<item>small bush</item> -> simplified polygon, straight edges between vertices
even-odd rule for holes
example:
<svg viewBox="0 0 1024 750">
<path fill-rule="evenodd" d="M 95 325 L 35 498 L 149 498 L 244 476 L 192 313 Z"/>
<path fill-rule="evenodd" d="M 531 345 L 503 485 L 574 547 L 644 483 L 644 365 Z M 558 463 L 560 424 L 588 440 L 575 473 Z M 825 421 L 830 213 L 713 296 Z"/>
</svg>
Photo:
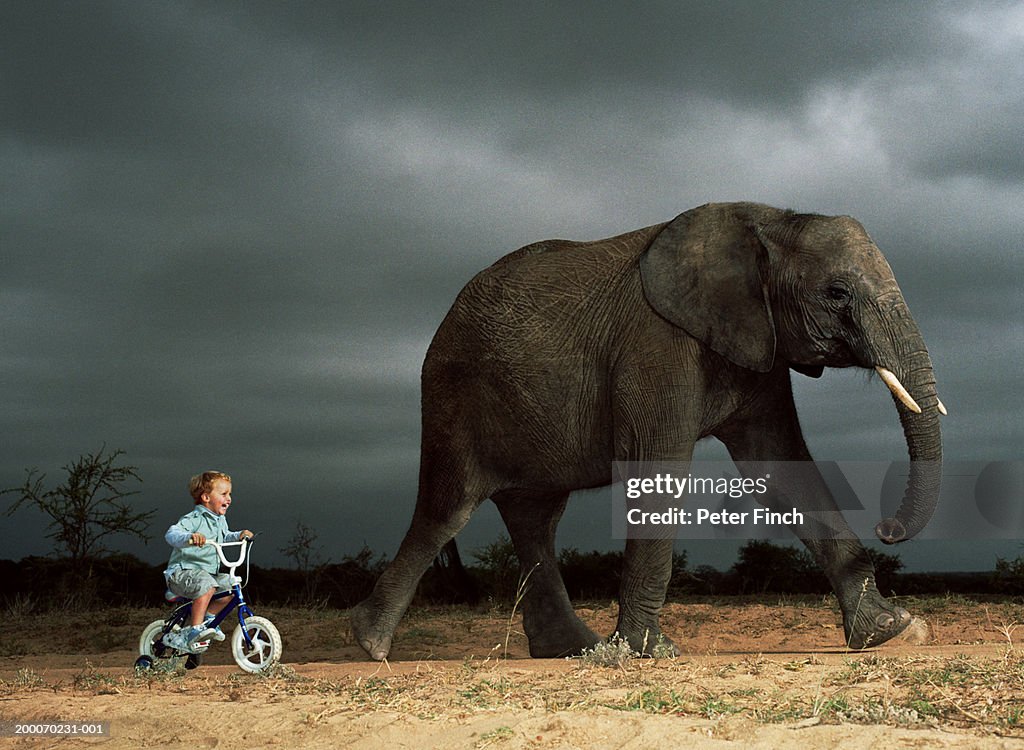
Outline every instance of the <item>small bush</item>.
<svg viewBox="0 0 1024 750">
<path fill-rule="evenodd" d="M 578 657 L 571 657 L 578 659 L 585 665 L 601 667 L 613 667 L 622 668 L 631 660 L 640 656 L 630 645 L 628 641 L 616 632 L 606 641 L 599 642 L 589 649 L 585 649 Z"/>
</svg>

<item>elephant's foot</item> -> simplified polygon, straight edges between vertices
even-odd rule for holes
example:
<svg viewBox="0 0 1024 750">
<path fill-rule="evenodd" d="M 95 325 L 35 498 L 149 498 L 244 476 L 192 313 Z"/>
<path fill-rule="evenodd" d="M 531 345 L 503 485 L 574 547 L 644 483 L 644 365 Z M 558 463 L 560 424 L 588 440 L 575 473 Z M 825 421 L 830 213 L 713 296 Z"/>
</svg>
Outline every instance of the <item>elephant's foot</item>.
<svg viewBox="0 0 1024 750">
<path fill-rule="evenodd" d="M 844 627 L 846 638 L 846 643 L 849 648 L 858 650 L 877 646 L 900 634 L 911 624 L 912 616 L 904 609 L 890 603 L 876 593 L 870 591 L 856 603 L 848 614 L 844 611 Z"/>
<path fill-rule="evenodd" d="M 665 658 L 670 658 L 678 656 L 680 652 L 672 640 L 663 634 L 658 626 L 636 627 L 628 627 L 621 623 L 617 634 L 627 641 L 632 649 L 638 654 L 644 657 Z"/>
<path fill-rule="evenodd" d="M 373 660 L 382 661 L 386 659 L 390 651 L 393 635 L 393 629 L 379 624 L 375 609 L 368 599 L 353 607 L 350 611 L 350 621 L 353 632 L 358 643 Z"/>
<path fill-rule="evenodd" d="M 602 640 L 601 638 L 577 618 L 573 616 L 573 621 L 558 624 L 553 626 L 549 624 L 541 629 L 530 628 L 529 637 L 529 651 L 532 658 L 561 658 L 578 655 L 591 648 Z"/>
</svg>

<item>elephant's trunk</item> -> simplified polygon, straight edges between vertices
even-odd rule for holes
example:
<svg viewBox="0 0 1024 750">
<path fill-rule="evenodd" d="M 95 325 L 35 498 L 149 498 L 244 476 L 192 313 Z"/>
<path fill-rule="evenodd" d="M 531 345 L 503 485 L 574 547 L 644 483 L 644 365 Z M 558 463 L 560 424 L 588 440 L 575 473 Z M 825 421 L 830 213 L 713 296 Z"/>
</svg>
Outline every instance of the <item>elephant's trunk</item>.
<svg viewBox="0 0 1024 750">
<path fill-rule="evenodd" d="M 939 498 L 942 456 L 940 418 L 946 411 L 937 395 L 933 368 L 922 338 L 905 305 L 900 305 L 902 325 L 898 325 L 894 351 L 875 364 L 891 392 L 898 411 L 906 440 L 910 459 L 909 479 L 902 501 L 894 517 L 884 519 L 875 526 L 875 533 L 883 542 L 891 544 L 911 538 L 923 529 L 933 514 Z"/>
</svg>

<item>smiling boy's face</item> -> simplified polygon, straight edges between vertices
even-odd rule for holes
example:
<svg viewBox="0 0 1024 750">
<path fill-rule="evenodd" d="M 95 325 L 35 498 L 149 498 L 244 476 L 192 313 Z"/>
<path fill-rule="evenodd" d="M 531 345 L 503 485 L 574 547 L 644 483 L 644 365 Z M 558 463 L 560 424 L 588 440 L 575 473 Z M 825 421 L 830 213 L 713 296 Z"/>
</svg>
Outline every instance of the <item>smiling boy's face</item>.
<svg viewBox="0 0 1024 750">
<path fill-rule="evenodd" d="M 223 479 L 219 479 L 214 481 L 211 491 L 202 495 L 199 503 L 212 512 L 218 515 L 225 515 L 231 503 L 231 483 Z"/>
</svg>

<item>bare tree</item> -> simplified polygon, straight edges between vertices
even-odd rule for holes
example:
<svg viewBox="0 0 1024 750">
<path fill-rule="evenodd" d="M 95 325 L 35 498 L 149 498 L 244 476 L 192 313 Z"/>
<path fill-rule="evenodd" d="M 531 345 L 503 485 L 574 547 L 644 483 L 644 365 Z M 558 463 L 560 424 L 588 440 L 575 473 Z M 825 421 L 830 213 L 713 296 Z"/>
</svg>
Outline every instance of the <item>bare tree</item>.
<svg viewBox="0 0 1024 750">
<path fill-rule="evenodd" d="M 278 550 L 293 560 L 303 579 L 302 599 L 293 602 L 298 606 L 311 607 L 315 605 L 324 606 L 327 598 L 318 601 L 320 582 L 322 577 L 324 566 L 320 553 L 320 549 L 316 544 L 319 534 L 313 529 L 300 521 L 296 525 L 294 533 L 285 546 Z"/>
<path fill-rule="evenodd" d="M 295 532 L 285 546 L 278 550 L 291 559 L 295 564 L 298 570 L 303 573 L 308 573 L 322 564 L 319 552 L 319 547 L 315 547 L 315 543 L 318 538 L 316 531 L 300 521 L 296 523 Z"/>
<path fill-rule="evenodd" d="M 150 517 L 157 511 L 137 512 L 125 499 L 139 493 L 124 489 L 123 484 L 130 480 L 141 481 L 135 466 L 114 465 L 125 452 L 117 450 L 105 455 L 105 445 L 97 453 L 81 455 L 75 462 L 63 467 L 67 475 L 65 481 L 52 489 L 44 489 L 45 476 L 35 468 L 28 470 L 23 486 L 1 490 L 0 494 L 17 494 L 17 498 L 7 510 L 8 517 L 24 505 L 33 506 L 51 518 L 48 537 L 76 563 L 92 559 L 107 551 L 103 544 L 106 537 L 116 534 L 130 534 L 146 541 Z"/>
</svg>

